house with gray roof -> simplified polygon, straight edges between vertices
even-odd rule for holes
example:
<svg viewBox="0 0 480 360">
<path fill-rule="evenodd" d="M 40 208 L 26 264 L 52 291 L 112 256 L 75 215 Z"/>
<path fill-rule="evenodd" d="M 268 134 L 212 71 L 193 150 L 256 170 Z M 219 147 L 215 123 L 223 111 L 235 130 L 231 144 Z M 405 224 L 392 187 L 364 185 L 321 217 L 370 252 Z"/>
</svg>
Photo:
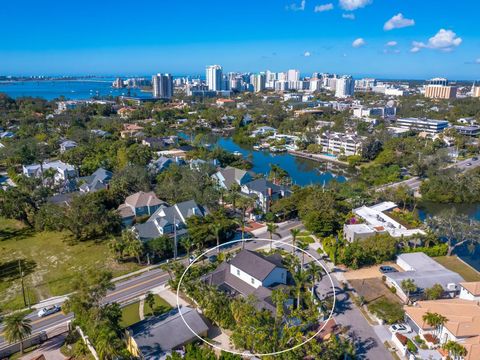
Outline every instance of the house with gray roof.
<svg viewBox="0 0 480 360">
<path fill-rule="evenodd" d="M 405 253 L 397 256 L 397 263 L 404 271 L 385 274 L 387 285 L 396 289 L 396 293 L 402 300 L 407 301 L 408 297 L 401 285 L 402 281 L 409 279 L 413 280 L 418 289 L 413 296 L 419 296 L 427 289 L 432 287 L 436 284 L 440 284 L 443 288 L 446 294 L 454 297 L 460 290 L 459 284 L 465 281 L 459 274 L 446 268 L 427 255 L 421 252 L 415 253 Z"/>
<path fill-rule="evenodd" d="M 180 307 L 166 314 L 159 316 L 151 317 L 135 324 L 127 329 L 127 347 L 133 356 L 145 360 L 155 360 L 164 359 L 169 352 L 179 349 L 190 343 L 198 340 L 196 334 L 202 337 L 208 336 L 209 325 L 206 319 L 194 309 L 189 307 Z M 191 329 L 186 326 L 185 321 Z M 180 316 L 180 312 L 184 319 Z"/>
<path fill-rule="evenodd" d="M 136 216 L 153 215 L 158 208 L 162 205 L 166 204 L 165 202 L 157 198 L 157 197 L 153 191 L 147 192 L 141 191 L 127 197 L 124 203 L 120 205 L 117 209 L 122 219 L 123 224 L 126 226 L 132 225 L 133 221 Z"/>
<path fill-rule="evenodd" d="M 60 153 L 62 153 L 66 152 L 66 151 L 74 148 L 77 147 L 77 143 L 75 141 L 71 140 L 66 140 L 60 143 Z"/>
<path fill-rule="evenodd" d="M 221 187 L 228 190 L 235 183 L 241 186 L 253 180 L 253 178 L 250 172 L 240 169 L 232 167 L 225 167 L 227 168 L 222 168 L 214 174 L 213 173 L 212 177 L 217 183 Z"/>
<path fill-rule="evenodd" d="M 205 216 L 206 211 L 193 200 L 183 202 L 170 206 L 163 204 L 159 206 L 159 207 L 145 223 L 135 225 L 134 230 L 139 238 L 140 239 L 145 241 L 159 237 L 163 235 L 174 236 L 175 232 L 178 237 L 184 236 L 187 232 L 186 220 L 192 216 Z"/>
<path fill-rule="evenodd" d="M 249 182 L 241 186 L 241 192 L 245 194 L 256 198 L 257 206 L 264 212 L 269 212 L 271 206 L 273 202 L 282 198 L 287 197 L 291 195 L 291 191 L 288 186 L 278 185 L 264 178 L 260 178 Z"/>
<path fill-rule="evenodd" d="M 276 311 L 276 307 L 271 297 L 273 290 L 283 288 L 287 285 L 287 277 L 288 273 L 286 269 L 283 265 L 281 256 L 277 254 L 269 256 L 265 256 L 257 252 L 246 250 L 242 250 L 229 262 L 224 262 L 218 266 L 216 270 L 203 277 L 203 279 L 207 284 L 215 286 L 220 290 L 234 296 L 240 295 L 246 297 L 252 295 L 257 299 L 256 307 L 259 309 L 265 309 L 274 312 Z"/>
<path fill-rule="evenodd" d="M 111 179 L 112 179 L 113 173 L 109 171 L 102 168 L 98 168 L 92 175 L 80 178 L 79 181 L 80 186 L 79 187 L 79 191 L 85 193 L 90 192 L 94 192 L 100 190 L 106 189 Z"/>
</svg>

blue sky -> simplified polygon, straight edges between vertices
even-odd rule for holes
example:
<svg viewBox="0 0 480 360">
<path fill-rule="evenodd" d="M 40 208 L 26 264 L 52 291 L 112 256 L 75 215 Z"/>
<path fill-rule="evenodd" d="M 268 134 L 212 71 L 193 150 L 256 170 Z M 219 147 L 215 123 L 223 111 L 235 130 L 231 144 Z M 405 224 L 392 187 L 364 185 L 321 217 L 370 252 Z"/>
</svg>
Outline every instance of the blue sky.
<svg viewBox="0 0 480 360">
<path fill-rule="evenodd" d="M 192 74 L 203 73 L 206 64 L 221 64 L 226 71 L 278 71 L 298 67 L 305 75 L 315 71 L 392 78 L 428 78 L 432 76 L 444 76 L 454 79 L 480 79 L 480 34 L 478 18 L 480 2 L 476 0 L 234 0 L 227 1 L 213 0 L 141 0 L 137 1 L 107 0 L 58 1 L 18 0 L 3 2 L 0 14 L 0 30 L 3 36 L 0 45 L 0 74 L 25 75 L 48 74 L 61 75 L 65 74 L 134 75 L 168 72 L 175 74 Z"/>
</svg>

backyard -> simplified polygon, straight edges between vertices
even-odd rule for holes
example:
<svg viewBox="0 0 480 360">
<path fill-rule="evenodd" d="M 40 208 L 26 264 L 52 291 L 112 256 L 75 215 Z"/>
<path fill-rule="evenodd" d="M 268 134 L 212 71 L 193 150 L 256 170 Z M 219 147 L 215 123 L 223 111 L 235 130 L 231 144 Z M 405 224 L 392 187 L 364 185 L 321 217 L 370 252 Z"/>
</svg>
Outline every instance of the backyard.
<svg viewBox="0 0 480 360">
<path fill-rule="evenodd" d="M 21 285 L 20 268 L 24 274 L 25 291 L 27 300 L 31 303 L 53 296 L 67 294 L 71 289 L 71 281 L 73 277 L 90 268 L 112 271 L 115 277 L 138 269 L 139 265 L 132 263 L 118 264 L 114 260 L 108 246 L 108 240 L 72 243 L 69 234 L 62 232 L 36 232 L 25 227 L 17 221 L 0 218 L 0 292 L 2 296 L 0 300 L 0 311 L 16 309 L 24 307 Z"/>
<path fill-rule="evenodd" d="M 480 273 L 470 266 L 465 263 L 461 260 L 455 256 L 443 256 L 439 257 L 436 257 L 433 259 L 448 269 L 457 273 L 464 278 L 466 282 L 480 281 Z"/>
</svg>

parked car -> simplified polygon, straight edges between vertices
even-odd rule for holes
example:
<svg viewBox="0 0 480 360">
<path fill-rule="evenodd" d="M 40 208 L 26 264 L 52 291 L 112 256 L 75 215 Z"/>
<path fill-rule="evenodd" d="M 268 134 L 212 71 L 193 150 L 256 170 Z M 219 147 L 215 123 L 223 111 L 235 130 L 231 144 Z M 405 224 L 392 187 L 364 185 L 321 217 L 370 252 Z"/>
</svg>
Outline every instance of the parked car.
<svg viewBox="0 0 480 360">
<path fill-rule="evenodd" d="M 412 330 L 410 326 L 406 324 L 394 324 L 389 327 L 390 332 L 395 333 L 406 334 L 412 332 Z"/>
<path fill-rule="evenodd" d="M 218 259 L 216 255 L 213 255 L 208 257 L 208 261 L 211 263 L 215 263 L 217 260 Z"/>
<path fill-rule="evenodd" d="M 380 266 L 379 269 L 379 271 L 383 274 L 398 272 L 398 270 L 393 267 L 389 266 Z"/>
<path fill-rule="evenodd" d="M 52 305 L 54 306 L 45 307 L 38 311 L 38 317 L 45 317 L 47 316 L 55 313 L 61 311 L 61 307 L 56 305 Z"/>
<path fill-rule="evenodd" d="M 472 158 L 473 161 L 477 161 L 478 160 L 478 156 L 477 158 L 476 156 Z"/>
<path fill-rule="evenodd" d="M 189 259 L 189 264 L 191 264 L 195 261 L 195 257 L 194 256 L 190 256 Z"/>
<path fill-rule="evenodd" d="M 471 166 L 472 164 L 473 163 L 470 162 L 466 163 L 466 166 Z"/>
</svg>

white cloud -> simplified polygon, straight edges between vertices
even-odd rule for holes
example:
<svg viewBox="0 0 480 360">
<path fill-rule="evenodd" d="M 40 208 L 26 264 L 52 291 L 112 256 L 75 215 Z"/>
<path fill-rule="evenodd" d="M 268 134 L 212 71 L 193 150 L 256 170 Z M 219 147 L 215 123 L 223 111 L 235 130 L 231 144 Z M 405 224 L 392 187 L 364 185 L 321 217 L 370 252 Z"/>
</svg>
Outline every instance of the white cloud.
<svg viewBox="0 0 480 360">
<path fill-rule="evenodd" d="M 413 26 L 415 25 L 415 21 L 413 19 L 409 19 L 405 18 L 404 17 L 402 13 L 398 13 L 400 14 L 395 15 L 384 24 L 384 30 L 387 31 L 391 30 L 396 29 Z"/>
<path fill-rule="evenodd" d="M 305 57 L 310 57 L 311 56 L 311 52 L 307 51 L 305 51 L 304 54 Z"/>
<path fill-rule="evenodd" d="M 297 3 L 293 3 L 289 5 L 286 6 L 286 10 L 297 11 L 304 11 L 305 9 L 306 4 L 306 0 L 302 0 L 299 4 Z"/>
<path fill-rule="evenodd" d="M 358 8 L 362 8 L 370 4 L 374 0 L 339 0 L 339 3 L 342 8 L 346 10 L 352 11 L 358 9 Z"/>
<path fill-rule="evenodd" d="M 342 18 L 351 20 L 355 20 L 355 15 L 352 13 L 344 13 L 343 15 L 342 13 Z"/>
<path fill-rule="evenodd" d="M 359 38 L 355 40 L 352 42 L 352 46 L 355 48 L 358 48 L 363 46 L 367 44 L 366 43 L 364 39 L 363 38 Z"/>
<path fill-rule="evenodd" d="M 416 41 L 412 42 L 412 47 L 410 51 L 414 53 L 418 52 L 422 49 L 425 48 L 447 52 L 451 51 L 462 43 L 462 38 L 458 37 L 454 31 L 450 30 L 440 29 L 433 37 L 429 38 L 428 43 L 420 42 Z"/>
<path fill-rule="evenodd" d="M 395 41 L 390 41 L 385 44 L 385 45 L 389 47 L 394 47 L 398 45 L 399 44 Z"/>
<path fill-rule="evenodd" d="M 322 12 L 329 11 L 334 9 L 334 5 L 331 3 L 326 3 L 328 4 L 319 5 L 315 6 L 314 11 L 315 12 Z"/>
</svg>

